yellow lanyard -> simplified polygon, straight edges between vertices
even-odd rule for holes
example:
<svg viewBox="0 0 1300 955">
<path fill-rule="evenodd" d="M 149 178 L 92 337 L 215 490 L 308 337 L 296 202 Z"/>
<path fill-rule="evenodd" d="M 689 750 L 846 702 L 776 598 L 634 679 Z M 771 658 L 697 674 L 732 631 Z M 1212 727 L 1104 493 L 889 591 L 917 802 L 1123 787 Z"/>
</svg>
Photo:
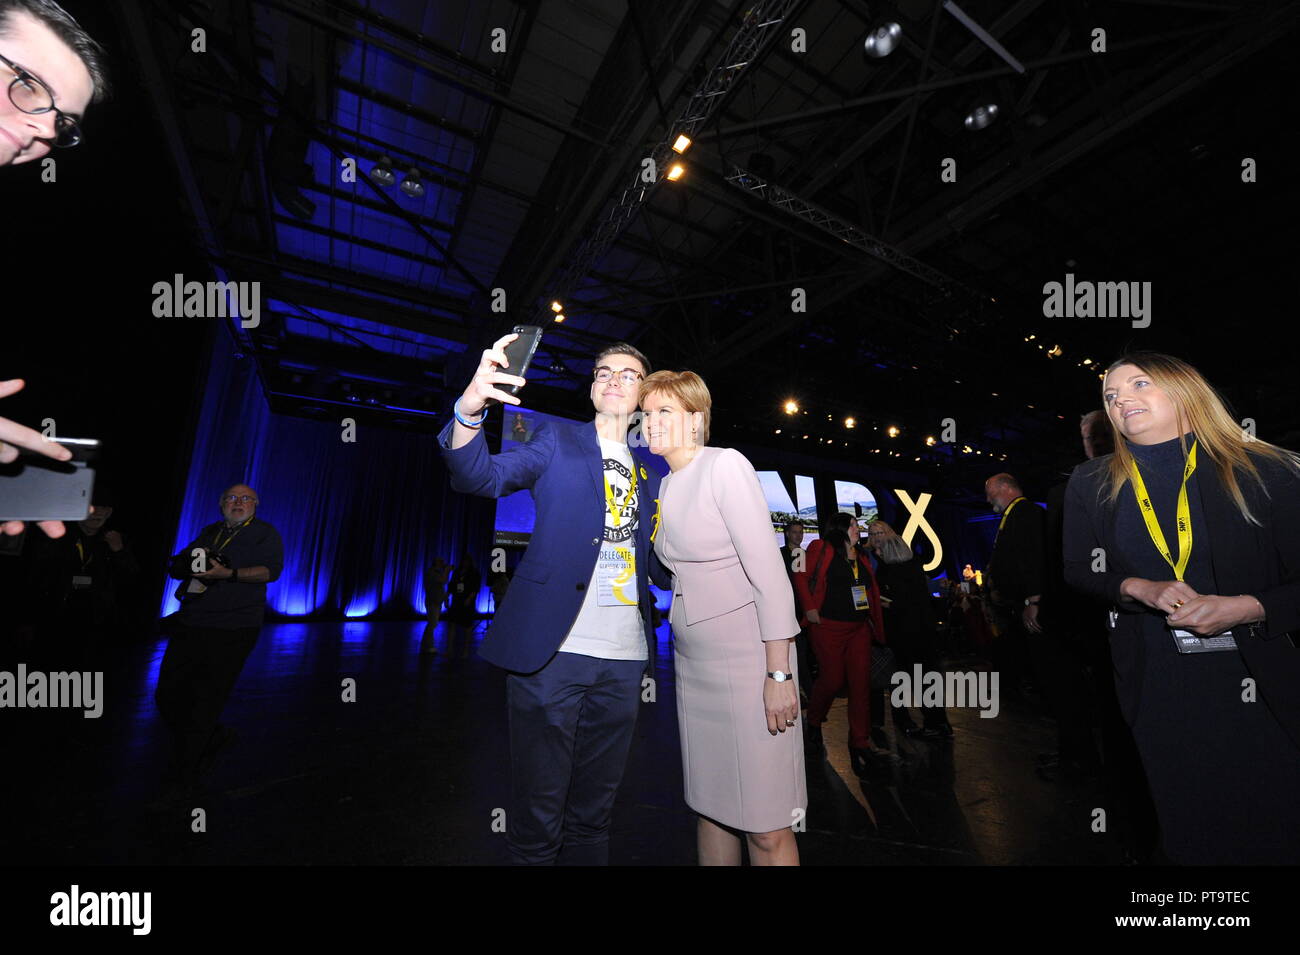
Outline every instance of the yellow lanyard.
<svg viewBox="0 0 1300 955">
<path fill-rule="evenodd" d="M 856 583 L 859 579 L 859 564 L 856 554 L 851 561 L 851 569 Z"/>
<path fill-rule="evenodd" d="M 76 542 L 76 546 L 79 556 L 81 564 L 81 568 L 83 571 L 87 568 L 89 561 L 84 548 L 82 540 L 78 539 Z"/>
<path fill-rule="evenodd" d="M 214 537 L 214 548 L 219 554 L 233 540 L 236 535 L 250 523 L 253 518 L 251 516 L 235 528 L 222 543 L 220 536 L 221 532 L 219 527 Z"/>
<path fill-rule="evenodd" d="M 614 493 L 608 479 L 602 474 L 604 483 L 607 506 L 611 515 L 616 528 L 621 525 L 620 509 L 616 503 Z M 633 501 L 637 486 L 637 477 L 633 470 L 629 490 L 624 502 Z"/>
<path fill-rule="evenodd" d="M 1014 507 L 1021 501 L 1026 500 L 1026 497 L 1021 496 L 1009 503 L 1002 516 L 998 526 L 998 533 L 999 535 L 1009 515 Z"/>
<path fill-rule="evenodd" d="M 1196 456 L 1197 442 L 1194 440 L 1189 452 L 1177 501 L 1176 519 L 1179 548 L 1179 556 L 1177 562 L 1173 560 L 1161 528 L 1157 520 L 1146 488 L 1135 460 L 1131 464 L 1131 474 L 1138 503 L 1151 538 L 1160 554 L 1173 569 L 1177 580 L 1182 582 L 1189 559 L 1192 542 L 1192 532 L 1187 492 L 1187 482 L 1196 468 Z"/>
</svg>

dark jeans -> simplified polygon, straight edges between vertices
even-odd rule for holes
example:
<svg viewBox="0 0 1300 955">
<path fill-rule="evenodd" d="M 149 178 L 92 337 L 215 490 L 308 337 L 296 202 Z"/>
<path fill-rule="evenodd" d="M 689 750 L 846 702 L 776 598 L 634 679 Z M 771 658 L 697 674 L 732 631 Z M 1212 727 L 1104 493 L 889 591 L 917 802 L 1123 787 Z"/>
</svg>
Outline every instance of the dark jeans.
<svg viewBox="0 0 1300 955">
<path fill-rule="evenodd" d="M 614 801 L 622 778 L 639 708 L 645 661 L 608 660 L 571 653 L 557 653 L 540 671 L 525 675 L 511 673 L 507 679 L 513 805 L 507 820 L 507 843 L 516 865 L 607 865 L 609 830 Z"/>
<path fill-rule="evenodd" d="M 161 665 L 154 699 L 173 737 L 173 772 L 180 781 L 192 782 L 197 779 L 199 762 L 247 658 L 258 638 L 260 627 L 230 630 L 176 625 Z"/>
</svg>

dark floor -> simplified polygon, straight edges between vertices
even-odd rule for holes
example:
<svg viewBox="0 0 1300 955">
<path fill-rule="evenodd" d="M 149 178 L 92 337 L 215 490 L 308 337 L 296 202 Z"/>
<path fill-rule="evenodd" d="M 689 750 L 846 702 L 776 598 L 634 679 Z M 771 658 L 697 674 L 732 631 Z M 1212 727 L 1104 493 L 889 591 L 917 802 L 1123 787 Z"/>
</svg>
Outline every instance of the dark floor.
<svg viewBox="0 0 1300 955">
<path fill-rule="evenodd" d="M 494 810 L 506 807 L 509 783 L 503 673 L 479 659 L 452 661 L 418 654 L 425 623 L 275 623 L 266 625 L 222 719 L 241 735 L 207 780 L 205 833 L 192 833 L 189 815 L 151 816 L 143 805 L 156 794 L 168 744 L 151 697 L 165 644 L 121 649 L 104 662 L 106 710 L 99 720 L 59 711 L 7 710 L 5 754 L 10 825 L 0 837 L 0 852 L 10 864 L 495 864 L 508 862 L 503 834 L 493 830 Z M 1034 754 L 1055 748 L 1051 721 L 1006 703 L 996 719 L 980 719 L 976 710 L 950 710 L 956 736 L 950 744 L 894 739 L 903 763 L 879 780 L 864 784 L 849 771 L 843 699 L 824 728 L 830 760 L 809 767 L 808 830 L 798 837 L 803 864 L 931 865 L 1116 864 L 1121 855 L 1111 835 L 1092 832 L 1093 809 L 1102 804 L 1096 787 L 1047 782 L 1034 773 Z M 611 862 L 641 865 L 694 865 L 694 818 L 683 801 L 667 624 L 661 629 L 657 702 L 644 705 L 614 820 Z M 342 680 L 356 678 L 356 703 L 342 703 Z"/>
</svg>

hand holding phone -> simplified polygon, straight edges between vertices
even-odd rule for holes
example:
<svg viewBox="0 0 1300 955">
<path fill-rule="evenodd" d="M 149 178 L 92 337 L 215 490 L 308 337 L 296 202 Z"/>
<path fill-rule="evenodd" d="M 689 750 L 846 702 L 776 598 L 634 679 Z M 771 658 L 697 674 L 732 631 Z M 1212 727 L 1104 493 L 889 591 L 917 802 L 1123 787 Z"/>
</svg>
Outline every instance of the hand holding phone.
<svg viewBox="0 0 1300 955">
<path fill-rule="evenodd" d="M 41 433 L 6 418 L 0 417 L 0 464 L 11 464 L 17 461 L 21 449 L 48 457 L 57 461 L 68 462 L 73 456 L 71 451 L 57 442 L 49 439 Z M 61 520 L 39 520 L 35 522 L 51 538 L 61 537 L 66 531 Z M 0 516 L 0 533 L 7 535 L 18 535 L 26 529 L 23 520 L 5 520 Z M 0 398 L 14 394 L 23 389 L 25 383 L 23 379 L 0 380 Z M 10 493 L 4 496 L 11 501 L 17 496 L 16 489 L 11 485 L 4 485 Z M 19 506 L 16 502 L 9 506 Z M 22 506 L 27 506 L 24 499 Z"/>
<path fill-rule="evenodd" d="M 493 346 L 483 352 L 479 368 L 460 400 L 461 413 L 468 416 L 476 415 L 495 401 L 516 405 L 521 403 L 516 394 L 526 383 L 524 376 L 541 336 L 541 329 L 536 326 L 516 326 L 514 331 L 498 340 Z M 503 372 L 500 368 L 511 368 L 511 373 Z"/>
</svg>

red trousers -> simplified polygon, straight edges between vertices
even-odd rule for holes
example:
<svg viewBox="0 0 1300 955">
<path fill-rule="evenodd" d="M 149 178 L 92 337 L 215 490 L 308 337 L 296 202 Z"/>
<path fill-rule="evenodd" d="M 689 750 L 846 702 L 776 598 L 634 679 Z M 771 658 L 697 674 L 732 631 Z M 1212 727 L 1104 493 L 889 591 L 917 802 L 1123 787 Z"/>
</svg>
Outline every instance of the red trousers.
<svg viewBox="0 0 1300 955">
<path fill-rule="evenodd" d="M 807 720 L 810 725 L 821 726 L 837 694 L 848 683 L 848 713 L 850 728 L 850 746 L 859 749 L 870 749 L 870 631 L 867 621 L 856 623 L 824 620 L 819 624 L 810 625 L 810 635 L 819 670 L 807 711 Z"/>
</svg>

